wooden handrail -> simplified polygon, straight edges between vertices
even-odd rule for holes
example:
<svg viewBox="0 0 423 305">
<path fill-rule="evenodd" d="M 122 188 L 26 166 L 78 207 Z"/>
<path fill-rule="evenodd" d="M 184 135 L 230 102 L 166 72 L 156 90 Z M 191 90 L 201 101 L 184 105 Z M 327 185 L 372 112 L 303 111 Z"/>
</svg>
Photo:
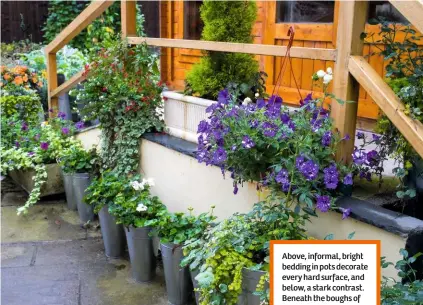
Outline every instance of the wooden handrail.
<svg viewBox="0 0 423 305">
<path fill-rule="evenodd" d="M 63 94 L 67 92 L 73 88 L 78 84 L 86 79 L 85 69 L 83 69 L 71 77 L 71 78 L 55 89 L 51 91 L 50 95 L 53 99 L 53 97 L 58 97 Z"/>
<path fill-rule="evenodd" d="M 94 1 L 79 14 L 66 28 L 62 30 L 58 36 L 46 46 L 45 51 L 47 53 L 55 53 L 58 51 L 69 42 L 83 30 L 93 21 L 98 17 L 110 6 L 115 2 L 102 0 L 100 1 Z"/>
<path fill-rule="evenodd" d="M 386 115 L 389 119 L 398 129 L 416 151 L 419 155 L 423 157 L 423 124 L 404 113 L 405 106 L 388 85 L 370 65 L 362 56 L 351 56 L 349 60 L 348 67 L 350 72 L 354 77 L 358 81 Z"/>
<path fill-rule="evenodd" d="M 127 37 L 130 44 L 140 44 L 145 43 L 151 46 L 175 48 L 193 49 L 215 51 L 242 53 L 273 56 L 285 56 L 287 47 L 283 46 L 256 44 L 235 43 L 208 41 L 178 39 L 156 38 L 134 37 Z M 328 60 L 332 61 L 336 60 L 336 49 L 311 48 L 303 47 L 291 47 L 291 57 L 300 58 L 324 60 Z"/>
<path fill-rule="evenodd" d="M 416 27 L 419 31 L 423 33 L 423 1 L 419 0 L 411 1 L 395 1 L 391 0 L 390 2 L 401 14 L 407 18 L 410 23 Z"/>
</svg>

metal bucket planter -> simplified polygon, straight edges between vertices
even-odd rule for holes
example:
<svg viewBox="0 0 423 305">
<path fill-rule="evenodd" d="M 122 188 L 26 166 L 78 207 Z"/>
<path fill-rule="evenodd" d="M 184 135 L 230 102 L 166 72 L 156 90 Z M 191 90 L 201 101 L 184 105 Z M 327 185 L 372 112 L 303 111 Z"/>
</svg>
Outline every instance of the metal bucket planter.
<svg viewBox="0 0 423 305">
<path fill-rule="evenodd" d="M 64 187 L 66 196 L 67 206 L 70 210 L 77 210 L 77 206 L 74 194 L 73 186 L 73 182 L 72 175 L 74 174 L 65 173 L 62 169 L 62 173 L 63 183 Z"/>
<path fill-rule="evenodd" d="M 180 263 L 183 258 L 182 248 L 178 245 L 171 243 L 161 243 L 160 246 L 162 256 L 168 300 L 171 305 L 183 305 L 188 304 L 192 296 L 192 283 L 190 277 L 189 267 L 180 267 Z"/>
<path fill-rule="evenodd" d="M 46 165 L 47 178 L 46 182 L 42 185 L 41 190 L 40 197 L 56 194 L 60 194 L 64 192 L 64 188 L 62 176 L 60 166 L 56 163 L 51 164 Z M 9 177 L 11 177 L 13 181 L 23 188 L 27 193 L 31 193 L 34 186 L 34 182 L 33 178 L 35 174 L 34 170 L 16 170 L 9 172 Z"/>
<path fill-rule="evenodd" d="M 85 223 L 94 219 L 93 207 L 84 203 L 83 199 L 85 195 L 86 190 L 91 182 L 91 178 L 88 173 L 76 173 L 72 175 L 74 197 L 77 205 L 78 212 L 81 222 Z"/>
<path fill-rule="evenodd" d="M 102 236 L 105 249 L 105 255 L 110 258 L 115 258 L 122 257 L 124 253 L 126 242 L 124 230 L 122 224 L 117 224 L 114 216 L 109 213 L 108 209 L 108 205 L 105 205 L 99 212 L 100 229 L 101 229 Z"/>
<path fill-rule="evenodd" d="M 254 294 L 261 277 L 267 273 L 263 271 L 255 271 L 247 269 L 248 268 L 243 268 L 242 273 L 242 294 L 238 301 L 238 305 L 260 305 L 260 297 L 255 295 Z M 269 287 L 265 287 L 266 290 Z"/>
<path fill-rule="evenodd" d="M 135 228 L 131 226 L 128 228 L 125 227 L 125 231 L 126 235 L 131 266 L 132 273 L 132 277 L 138 282 L 148 282 L 153 280 L 156 274 L 156 257 L 154 254 L 153 243 L 153 239 L 149 235 L 152 227 L 145 227 Z"/>
<path fill-rule="evenodd" d="M 193 284 L 195 297 L 196 303 L 198 305 L 200 304 L 200 292 L 196 291 L 194 290 L 196 289 L 200 288 L 200 287 L 197 280 L 195 280 L 195 277 L 199 274 L 199 270 L 197 269 L 193 270 L 190 270 L 191 280 L 192 278 L 192 284 Z"/>
</svg>

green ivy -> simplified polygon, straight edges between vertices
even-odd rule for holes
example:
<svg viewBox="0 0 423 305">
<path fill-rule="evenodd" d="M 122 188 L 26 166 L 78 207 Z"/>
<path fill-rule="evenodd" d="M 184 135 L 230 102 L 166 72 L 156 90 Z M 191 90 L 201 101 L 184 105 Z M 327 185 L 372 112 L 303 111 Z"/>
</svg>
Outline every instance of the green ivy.
<svg viewBox="0 0 423 305">
<path fill-rule="evenodd" d="M 98 160 L 96 148 L 93 148 L 87 152 L 82 146 L 76 145 L 71 147 L 63 152 L 63 156 L 59 158 L 59 164 L 61 165 L 63 172 L 68 173 L 89 173 L 93 176 L 97 176 L 98 170 Z"/>
<path fill-rule="evenodd" d="M 252 55 L 237 53 L 207 52 L 206 56 L 202 57 L 199 63 L 195 64 L 187 76 L 187 91 L 193 94 L 208 98 L 216 98 L 219 91 L 227 86 L 231 82 L 240 84 L 245 83 L 250 84 L 255 81 L 258 70 L 258 65 Z M 257 9 L 255 1 L 209 1 L 204 1 L 200 8 L 201 16 L 204 23 L 202 35 L 202 40 L 213 41 L 247 43 L 252 43 L 252 37 L 251 33 L 257 14 Z"/>
</svg>

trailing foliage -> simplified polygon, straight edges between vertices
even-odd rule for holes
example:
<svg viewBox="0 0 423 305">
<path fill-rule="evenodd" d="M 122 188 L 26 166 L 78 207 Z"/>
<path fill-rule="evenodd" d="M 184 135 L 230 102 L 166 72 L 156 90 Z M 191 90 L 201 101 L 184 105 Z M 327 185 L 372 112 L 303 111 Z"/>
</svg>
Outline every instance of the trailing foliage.
<svg viewBox="0 0 423 305">
<path fill-rule="evenodd" d="M 305 211 L 314 215 L 313 202 L 321 212 L 326 212 L 334 205 L 335 197 L 353 184 L 353 175 L 347 167 L 334 161 L 335 154 L 338 144 L 342 141 L 349 141 L 349 137 L 341 138 L 333 130 L 332 120 L 324 106 L 325 99 L 334 96 L 326 91 L 329 81 L 324 81 L 324 98 L 313 99 L 311 94 L 306 97 L 297 111 L 291 111 L 283 105 L 281 97 L 273 96 L 267 102 L 260 98 L 255 102 L 238 100 L 239 91 L 224 90 L 219 93 L 218 101 L 207 108 L 206 112 L 210 113 L 209 120 L 200 122 L 198 129 L 198 144 L 197 159 L 201 162 L 218 166 L 222 169 L 222 173 L 229 172 L 234 182 L 234 194 L 238 193 L 238 185 L 247 181 L 270 187 L 273 195 L 284 205 L 305 204 Z M 344 210 L 344 218 L 349 214 L 349 210 Z M 324 78 L 326 73 L 321 71 Z"/>
<path fill-rule="evenodd" d="M 158 81 L 159 75 L 157 55 L 151 52 L 147 45 L 139 45 L 131 48 L 125 41 L 118 39 L 106 50 L 104 49 L 90 59 L 91 65 L 86 67 L 86 72 L 89 76 L 77 98 L 84 106 L 82 112 L 84 120 L 90 120 L 99 119 L 102 133 L 100 154 L 102 161 L 103 169 L 112 169 L 119 174 L 126 174 L 135 172 L 138 168 L 139 156 L 139 138 L 147 131 L 161 131 L 164 127 L 162 115 L 163 106 L 161 96 L 163 85 Z"/>
<path fill-rule="evenodd" d="M 98 49 L 106 43 L 121 31 L 120 1 L 117 1 L 109 7 L 100 17 L 95 20 L 69 43 L 69 45 L 84 52 L 89 52 L 93 49 Z M 54 0 L 49 2 L 49 11 L 45 26 L 43 30 L 46 43 L 50 42 L 71 22 L 90 4 L 90 1 L 68 1 Z M 139 37 L 143 34 L 143 26 L 144 18 L 140 11 L 139 5 L 137 7 L 137 29 Z"/>
<path fill-rule="evenodd" d="M 193 240 L 198 239 L 216 218 L 213 214 L 213 206 L 210 213 L 202 213 L 197 216 L 192 215 L 193 208 L 189 208 L 189 215 L 182 213 L 171 213 L 167 211 L 162 211 L 160 214 L 159 222 L 157 226 L 157 232 L 162 243 L 172 243 L 182 245 L 188 240 Z"/>
<path fill-rule="evenodd" d="M 207 98 L 216 98 L 219 91 L 227 86 L 231 82 L 242 84 L 252 84 L 258 71 L 258 65 L 252 55 L 237 53 L 208 52 L 201 59 L 199 63 L 195 64 L 187 76 L 187 92 Z M 257 9 L 255 1 L 209 1 L 204 1 L 200 8 L 201 18 L 204 23 L 202 35 L 202 40 L 226 42 L 251 43 L 252 39 L 251 33 L 257 14 Z"/>
<path fill-rule="evenodd" d="M 81 146 L 75 145 L 64 151 L 62 156 L 58 160 L 63 172 L 72 174 L 77 173 L 90 173 L 90 175 L 96 177 L 98 174 L 99 170 L 98 158 L 96 148 L 92 148 L 91 150 L 87 151 Z"/>
</svg>

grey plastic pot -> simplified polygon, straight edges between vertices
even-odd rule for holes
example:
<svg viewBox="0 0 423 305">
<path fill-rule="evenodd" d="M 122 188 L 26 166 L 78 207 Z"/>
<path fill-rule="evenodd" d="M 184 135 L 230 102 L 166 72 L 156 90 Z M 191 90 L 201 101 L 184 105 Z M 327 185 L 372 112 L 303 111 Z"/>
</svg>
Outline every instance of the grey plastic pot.
<svg viewBox="0 0 423 305">
<path fill-rule="evenodd" d="M 115 258 L 122 257 L 125 250 L 126 240 L 123 225 L 121 224 L 117 224 L 114 216 L 109 213 L 108 209 L 108 205 L 104 205 L 99 212 L 99 218 L 101 231 L 104 245 L 105 249 L 105 255 L 110 258 Z"/>
<path fill-rule="evenodd" d="M 74 194 L 73 185 L 73 180 L 72 175 L 74 174 L 65 173 L 62 169 L 62 173 L 63 183 L 64 187 L 66 196 L 67 206 L 70 210 L 77 210 L 77 206 Z"/>
<path fill-rule="evenodd" d="M 169 303 L 173 305 L 183 305 L 188 304 L 192 297 L 192 283 L 190 277 L 190 272 L 188 267 L 180 267 L 181 260 L 183 259 L 182 246 L 171 243 L 160 243 L 165 277 L 166 287 Z"/>
<path fill-rule="evenodd" d="M 200 303 L 199 298 L 200 300 L 200 292 L 194 290 L 199 288 L 201 288 L 200 287 L 197 280 L 194 278 L 199 274 L 199 270 L 197 269 L 193 270 L 190 270 L 190 273 L 195 295 L 196 304 L 199 305 Z"/>
<path fill-rule="evenodd" d="M 87 173 L 76 173 L 72 175 L 72 181 L 75 201 L 76 201 L 79 217 L 81 222 L 85 223 L 94 219 L 93 207 L 84 203 L 83 199 L 85 195 L 86 190 L 91 182 L 91 176 Z"/>
<path fill-rule="evenodd" d="M 260 305 L 260 297 L 255 295 L 254 294 L 261 277 L 267 273 L 263 271 L 256 271 L 250 270 L 246 268 L 243 268 L 242 273 L 242 293 L 238 301 L 238 305 Z M 265 285 L 265 289 L 269 288 Z"/>
<path fill-rule="evenodd" d="M 125 231 L 130 259 L 132 273 L 132 277 L 138 282 L 147 282 L 151 281 L 155 278 L 156 272 L 156 256 L 154 255 L 153 240 L 149 235 L 152 227 L 145 227 L 135 228 L 131 226 L 129 228 L 125 227 Z"/>
</svg>

